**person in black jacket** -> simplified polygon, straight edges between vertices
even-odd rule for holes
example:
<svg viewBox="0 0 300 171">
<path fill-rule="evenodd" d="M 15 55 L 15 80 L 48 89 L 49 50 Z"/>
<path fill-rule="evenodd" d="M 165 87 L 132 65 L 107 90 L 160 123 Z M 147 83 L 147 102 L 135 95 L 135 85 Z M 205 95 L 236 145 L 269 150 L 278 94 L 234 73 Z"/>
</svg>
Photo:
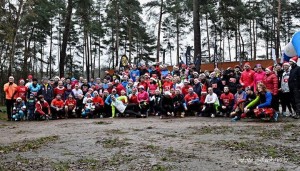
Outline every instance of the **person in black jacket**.
<svg viewBox="0 0 300 171">
<path fill-rule="evenodd" d="M 187 109 L 186 106 L 183 94 L 182 94 L 180 89 L 179 88 L 175 90 L 175 96 L 173 98 L 174 111 L 176 116 L 177 116 L 181 115 L 179 116 L 183 118 L 184 116 L 185 118 L 185 109 Z"/>
<path fill-rule="evenodd" d="M 290 91 L 291 93 L 292 106 L 295 112 L 295 113 L 292 117 L 296 119 L 299 119 L 300 117 L 300 67 L 298 66 L 297 65 L 298 58 L 297 56 L 290 59 L 289 62 L 291 66 L 290 74 L 288 82 Z"/>
<path fill-rule="evenodd" d="M 41 89 L 39 90 L 38 95 L 43 95 L 46 102 L 47 100 L 48 104 L 51 104 L 52 99 L 53 101 L 54 95 L 54 91 L 53 87 L 49 84 L 49 81 L 46 77 L 45 79 L 44 77 L 43 82 L 41 85 Z"/>
<path fill-rule="evenodd" d="M 166 117 L 171 116 L 173 112 L 173 105 L 172 96 L 171 98 L 172 94 L 168 91 L 166 91 L 162 97 L 161 101 L 160 102 L 161 115 L 160 118 L 162 119 Z"/>
<path fill-rule="evenodd" d="M 201 97 L 201 93 L 202 87 L 201 83 L 198 78 L 195 78 L 194 80 L 194 84 L 193 89 L 196 94 L 200 97 Z"/>
</svg>

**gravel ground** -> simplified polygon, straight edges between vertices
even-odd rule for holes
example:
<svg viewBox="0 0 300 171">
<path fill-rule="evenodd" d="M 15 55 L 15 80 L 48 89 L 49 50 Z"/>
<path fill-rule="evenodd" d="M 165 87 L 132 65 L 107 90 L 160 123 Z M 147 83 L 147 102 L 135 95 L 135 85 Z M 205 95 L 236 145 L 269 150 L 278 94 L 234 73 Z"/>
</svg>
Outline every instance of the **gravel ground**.
<svg viewBox="0 0 300 171">
<path fill-rule="evenodd" d="M 127 118 L 105 119 L 75 119 L 35 122 L 12 122 L 0 121 L 0 170 L 127 170 L 157 170 L 161 171 L 168 170 L 251 170 L 300 170 L 300 121 L 287 118 L 281 118 L 278 123 L 249 119 L 234 123 L 231 123 L 229 118 L 211 118 L 195 117 L 160 119 L 156 117 L 150 117 L 145 119 Z"/>
</svg>

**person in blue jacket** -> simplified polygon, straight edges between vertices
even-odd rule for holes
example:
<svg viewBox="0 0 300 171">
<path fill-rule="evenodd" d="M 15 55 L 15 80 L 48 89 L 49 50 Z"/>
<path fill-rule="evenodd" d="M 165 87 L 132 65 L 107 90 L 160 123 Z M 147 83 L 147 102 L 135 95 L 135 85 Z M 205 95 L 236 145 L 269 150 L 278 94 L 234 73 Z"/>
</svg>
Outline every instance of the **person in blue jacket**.
<svg viewBox="0 0 300 171">
<path fill-rule="evenodd" d="M 137 81 L 136 80 L 136 76 L 140 76 L 140 72 L 137 68 L 136 65 L 133 65 L 133 67 L 131 71 L 130 72 L 130 78 L 133 79 L 133 82 Z"/>
</svg>

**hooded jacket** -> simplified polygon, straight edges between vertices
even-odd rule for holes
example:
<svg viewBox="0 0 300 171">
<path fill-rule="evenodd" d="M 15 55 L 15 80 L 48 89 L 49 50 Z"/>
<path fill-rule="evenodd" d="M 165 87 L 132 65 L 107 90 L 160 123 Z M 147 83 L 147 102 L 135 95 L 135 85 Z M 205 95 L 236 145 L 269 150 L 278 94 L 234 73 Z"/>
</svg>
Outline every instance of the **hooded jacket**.
<svg viewBox="0 0 300 171">
<path fill-rule="evenodd" d="M 271 74 L 266 74 L 263 80 L 263 82 L 268 90 L 273 94 L 271 95 L 277 95 L 278 93 L 278 77 L 276 76 L 274 72 L 269 73 Z"/>
</svg>

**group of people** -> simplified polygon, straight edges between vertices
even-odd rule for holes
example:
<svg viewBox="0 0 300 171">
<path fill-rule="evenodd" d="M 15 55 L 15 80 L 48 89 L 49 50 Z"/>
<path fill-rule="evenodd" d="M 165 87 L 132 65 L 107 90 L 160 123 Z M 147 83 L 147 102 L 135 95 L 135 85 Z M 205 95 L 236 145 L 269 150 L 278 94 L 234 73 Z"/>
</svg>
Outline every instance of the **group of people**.
<svg viewBox="0 0 300 171">
<path fill-rule="evenodd" d="M 193 64 L 189 65 L 174 66 L 172 71 L 168 70 L 167 66 L 163 65 L 148 66 L 144 65 L 139 66 L 133 65 L 121 71 L 110 74 L 107 70 L 104 78 L 89 79 L 79 78 L 60 78 L 57 76 L 52 79 L 43 78 L 40 82 L 30 74 L 26 80 L 20 79 L 17 86 L 12 75 L 4 86 L 4 91 L 6 95 L 6 103 L 8 120 L 38 120 L 68 118 L 75 118 L 127 117 L 132 116 L 137 117 L 160 116 L 160 118 L 193 116 L 212 117 L 220 116 L 225 117 L 231 117 L 231 121 L 237 121 L 246 117 L 254 117 L 267 119 L 276 121 L 280 113 L 284 116 L 291 116 L 298 119 L 300 115 L 300 70 L 297 64 L 298 57 L 292 57 L 290 61 L 263 69 L 262 65 L 258 64 L 251 68 L 250 63 L 246 62 L 243 67 L 237 66 L 221 71 L 216 67 L 213 72 L 206 71 L 202 73 L 198 73 Z M 279 107 L 281 104 L 281 112 Z"/>
</svg>

